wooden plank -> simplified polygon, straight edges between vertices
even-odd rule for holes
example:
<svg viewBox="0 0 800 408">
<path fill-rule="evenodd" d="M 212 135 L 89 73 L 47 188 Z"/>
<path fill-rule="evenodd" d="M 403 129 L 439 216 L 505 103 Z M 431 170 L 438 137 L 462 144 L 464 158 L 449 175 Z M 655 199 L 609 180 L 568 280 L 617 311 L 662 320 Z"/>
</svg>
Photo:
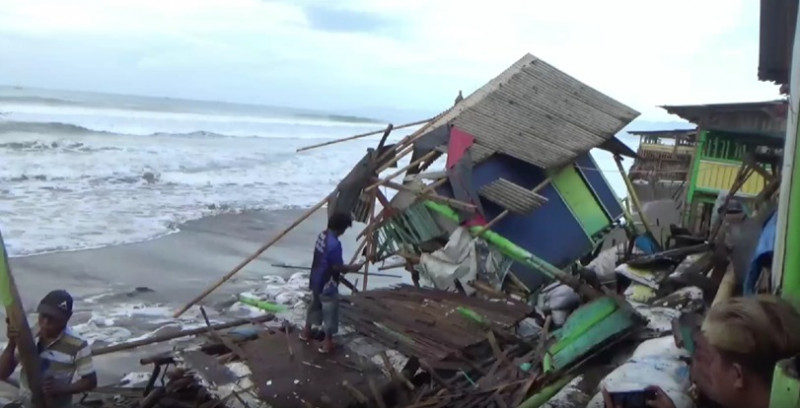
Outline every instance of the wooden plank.
<svg viewBox="0 0 800 408">
<path fill-rule="evenodd" d="M 42 391 L 41 362 L 33 334 L 30 329 L 18 290 L 14 280 L 8 260 L 8 256 L 1 232 L 0 233 L 0 251 L 2 258 L 2 264 L 0 264 L 0 299 L 3 303 L 10 325 L 16 329 L 18 334 L 17 340 L 17 349 L 19 353 L 20 362 L 24 370 L 28 387 L 31 392 L 33 407 L 46 407 L 46 401 Z"/>
</svg>

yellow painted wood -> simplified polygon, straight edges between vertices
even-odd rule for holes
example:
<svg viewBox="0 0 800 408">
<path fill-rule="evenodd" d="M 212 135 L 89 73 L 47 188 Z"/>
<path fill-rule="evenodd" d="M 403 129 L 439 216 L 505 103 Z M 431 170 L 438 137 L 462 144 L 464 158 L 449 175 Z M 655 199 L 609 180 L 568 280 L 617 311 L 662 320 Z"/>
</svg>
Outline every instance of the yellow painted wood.
<svg viewBox="0 0 800 408">
<path fill-rule="evenodd" d="M 719 162 L 707 160 L 701 160 L 697 176 L 696 189 L 713 190 L 730 190 L 734 183 L 741 164 L 730 162 Z M 745 195 L 756 195 L 762 191 L 766 183 L 765 179 L 757 173 L 753 172 L 741 188 L 739 193 Z"/>
<path fill-rule="evenodd" d="M 640 151 L 654 151 L 667 153 L 671 153 L 676 152 L 683 155 L 690 154 L 694 153 L 694 146 L 678 146 L 677 149 L 674 145 L 658 144 L 651 144 L 643 143 L 639 147 Z"/>
</svg>

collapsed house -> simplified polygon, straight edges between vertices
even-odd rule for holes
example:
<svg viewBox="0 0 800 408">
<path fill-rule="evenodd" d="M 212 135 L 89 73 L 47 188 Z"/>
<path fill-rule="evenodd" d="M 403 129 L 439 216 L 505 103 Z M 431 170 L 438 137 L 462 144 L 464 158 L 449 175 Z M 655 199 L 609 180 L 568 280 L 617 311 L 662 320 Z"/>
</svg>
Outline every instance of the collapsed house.
<svg viewBox="0 0 800 408">
<path fill-rule="evenodd" d="M 752 181 L 764 178 L 754 196 L 773 203 L 778 166 L 763 149 L 762 134 L 751 134 L 755 120 L 744 116 L 730 122 L 720 119 L 737 109 L 695 109 L 690 120 L 700 127 L 669 149 L 640 147 L 640 157 L 632 180 L 660 180 L 659 171 L 674 168 L 684 172 L 690 208 L 706 194 L 723 193 L 719 216 L 637 253 L 630 249 L 639 232 L 654 238 L 630 180 L 626 179 L 639 222 L 623 207 L 589 153 L 592 148 L 606 149 L 618 157 L 637 155 L 613 136 L 639 114 L 529 54 L 525 56 L 496 78 L 396 143 L 386 144 L 393 127 L 389 125 L 377 147 L 368 151 L 332 193 L 306 214 L 328 205 L 328 212 L 348 212 L 365 224 L 353 259 L 367 257 L 361 290 L 344 277 L 342 281 L 353 293 L 342 298 L 343 349 L 334 356 L 321 355 L 292 335 L 292 326 L 267 316 L 274 324 L 223 334 L 208 326 L 208 342 L 142 360 L 155 366 L 147 386 L 137 390 L 133 405 L 148 407 L 515 407 L 519 408 L 601 406 L 598 387 L 645 386 L 656 380 L 679 407 L 689 405 L 687 355 L 679 340 L 688 316 L 702 313 L 711 302 L 734 294 L 736 284 L 762 292 L 764 265 L 732 258 L 738 219 L 728 205 L 734 197 L 752 197 Z M 612 279 L 605 279 L 585 266 L 619 223 L 631 231 L 629 251 L 611 259 Z M 366 291 L 370 267 L 407 268 L 415 284 Z M 739 171 L 732 180 L 724 169 L 709 181 L 698 176 L 700 167 L 727 168 L 734 153 Z M 746 261 L 758 250 L 739 247 Z M 405 157 L 410 163 L 383 176 Z M 768 205 L 757 205 L 755 214 L 767 214 Z M 671 107 L 689 117 L 690 107 Z M 752 218 L 754 226 L 762 229 L 764 218 Z M 767 123 L 777 135 L 776 115 Z M 220 285 L 242 267 L 246 260 L 222 279 Z M 397 191 L 390 200 L 383 188 Z M 432 168 L 443 157 L 443 169 Z M 268 248 L 267 243 L 251 259 Z"/>
<path fill-rule="evenodd" d="M 402 184 L 390 181 L 400 170 L 370 186 L 384 185 L 400 191 L 383 210 L 372 246 L 377 248 L 376 261 L 398 255 L 410 260 L 435 282 L 447 271 L 425 254 L 433 252 L 450 238 L 457 239 L 461 227 L 476 233 L 488 225 L 486 236 L 479 233 L 506 257 L 511 259 L 510 271 L 523 291 L 532 291 L 553 278 L 551 270 L 561 270 L 593 251 L 623 216 L 622 206 L 589 152 L 596 147 L 633 158 L 634 152 L 613 136 L 637 116 L 637 112 L 590 88 L 531 55 L 527 55 L 497 77 L 431 122 L 413 137 L 412 156 Z M 445 170 L 431 176 L 423 171 L 442 155 L 446 155 Z M 440 254 L 439 258 L 462 259 L 463 253 Z M 558 231 L 559 239 L 553 240 L 547 231 Z M 518 260 L 520 250 L 530 255 Z M 367 187 L 361 199 L 369 201 Z M 434 178 L 428 185 L 424 180 Z"/>
</svg>

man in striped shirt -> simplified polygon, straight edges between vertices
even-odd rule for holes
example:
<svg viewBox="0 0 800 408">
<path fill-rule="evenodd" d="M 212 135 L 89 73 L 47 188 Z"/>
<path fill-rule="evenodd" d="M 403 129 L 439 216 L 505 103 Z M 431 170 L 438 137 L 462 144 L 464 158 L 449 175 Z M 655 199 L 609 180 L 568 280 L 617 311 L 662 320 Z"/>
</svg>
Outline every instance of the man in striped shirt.
<svg viewBox="0 0 800 408">
<path fill-rule="evenodd" d="M 97 387 L 97 378 L 93 365 L 90 346 L 86 341 L 71 331 L 67 326 L 72 314 L 73 300 L 70 294 L 63 290 L 55 290 L 44 296 L 37 309 L 39 314 L 37 344 L 42 366 L 43 391 L 48 402 L 48 408 L 67 408 L 72 406 L 72 395 L 89 391 Z M 9 343 L 0 356 L 0 379 L 5 380 L 13 373 L 19 361 L 19 356 L 16 350 L 16 331 L 9 327 Z M 24 372 L 20 377 L 24 403 L 29 406 L 29 399 Z"/>
</svg>

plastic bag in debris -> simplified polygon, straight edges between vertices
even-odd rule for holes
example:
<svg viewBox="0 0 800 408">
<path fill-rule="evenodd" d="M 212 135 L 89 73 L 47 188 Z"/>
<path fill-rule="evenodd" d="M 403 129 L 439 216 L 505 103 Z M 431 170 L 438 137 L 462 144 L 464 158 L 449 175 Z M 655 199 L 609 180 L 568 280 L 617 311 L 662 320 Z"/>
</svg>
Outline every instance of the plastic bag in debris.
<svg viewBox="0 0 800 408">
<path fill-rule="evenodd" d="M 692 408 L 694 404 L 689 394 L 689 388 L 691 384 L 689 376 L 689 366 L 679 358 L 688 356 L 685 351 L 676 347 L 672 335 L 643 342 L 634 352 L 630 359 L 606 376 L 599 385 L 597 392 L 586 407 L 591 408 L 604 408 L 603 399 L 600 389 L 605 388 L 611 392 L 619 392 L 641 390 L 649 386 L 658 386 L 670 397 L 676 408 Z"/>
</svg>

